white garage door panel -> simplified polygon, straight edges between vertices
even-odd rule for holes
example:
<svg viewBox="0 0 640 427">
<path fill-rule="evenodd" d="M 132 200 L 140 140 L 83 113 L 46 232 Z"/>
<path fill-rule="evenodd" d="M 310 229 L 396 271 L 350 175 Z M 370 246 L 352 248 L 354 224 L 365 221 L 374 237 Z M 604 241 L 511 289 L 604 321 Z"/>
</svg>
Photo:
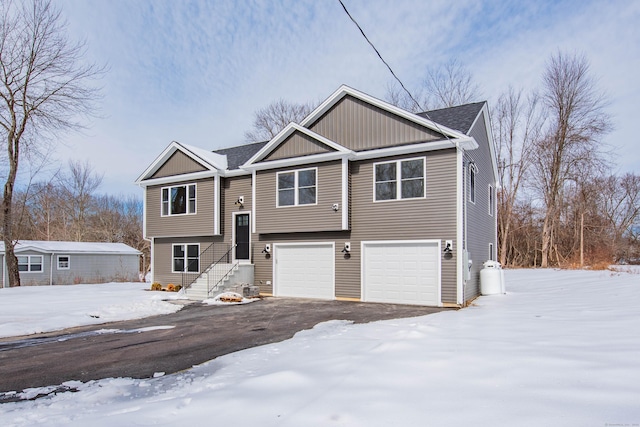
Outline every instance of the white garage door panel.
<svg viewBox="0 0 640 427">
<path fill-rule="evenodd" d="M 396 242 L 364 243 L 363 272 L 363 285 L 364 297 L 365 301 L 428 305 L 439 305 L 439 289 L 440 285 L 439 272 L 439 248 L 437 242 Z"/>
<path fill-rule="evenodd" d="M 318 245 L 306 244 L 296 244 L 294 245 L 275 245 L 275 295 L 280 296 L 329 299 L 334 299 L 334 244 L 322 244 Z"/>
</svg>

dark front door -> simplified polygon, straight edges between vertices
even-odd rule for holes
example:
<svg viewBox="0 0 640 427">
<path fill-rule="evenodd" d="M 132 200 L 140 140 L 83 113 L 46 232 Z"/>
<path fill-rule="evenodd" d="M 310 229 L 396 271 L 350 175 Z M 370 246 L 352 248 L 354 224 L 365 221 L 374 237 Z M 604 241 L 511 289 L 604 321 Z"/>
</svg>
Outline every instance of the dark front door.
<svg viewBox="0 0 640 427">
<path fill-rule="evenodd" d="M 250 237 L 249 214 L 237 214 L 235 217 L 235 241 L 236 245 L 235 252 L 235 260 L 249 260 L 249 243 Z"/>
</svg>

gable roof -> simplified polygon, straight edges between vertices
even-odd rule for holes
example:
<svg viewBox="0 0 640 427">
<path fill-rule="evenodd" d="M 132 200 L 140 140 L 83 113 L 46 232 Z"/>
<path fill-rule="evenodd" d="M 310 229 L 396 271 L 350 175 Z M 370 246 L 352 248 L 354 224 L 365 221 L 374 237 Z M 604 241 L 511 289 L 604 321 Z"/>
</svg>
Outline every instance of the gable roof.
<svg viewBox="0 0 640 427">
<path fill-rule="evenodd" d="M 15 247 L 15 252 L 18 253 L 30 250 L 45 253 L 68 254 L 78 254 L 82 253 L 89 254 L 102 254 L 139 255 L 141 252 L 123 243 L 89 242 L 53 241 L 42 241 L 22 240 L 17 243 Z M 0 242 L 0 253 L 4 255 L 5 249 L 4 242 Z"/>
<path fill-rule="evenodd" d="M 486 102 L 479 102 L 432 110 L 420 113 L 417 113 L 417 115 L 433 121 L 437 123 L 466 134 L 469 132 L 478 115 L 481 111 Z"/>
</svg>

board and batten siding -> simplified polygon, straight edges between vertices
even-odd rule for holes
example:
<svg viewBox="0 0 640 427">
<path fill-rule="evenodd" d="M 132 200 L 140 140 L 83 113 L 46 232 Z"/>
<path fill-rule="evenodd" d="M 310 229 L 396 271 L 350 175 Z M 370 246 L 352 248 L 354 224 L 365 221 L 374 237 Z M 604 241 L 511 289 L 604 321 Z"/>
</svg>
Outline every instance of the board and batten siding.
<svg viewBox="0 0 640 427">
<path fill-rule="evenodd" d="M 197 172 L 206 171 L 207 169 L 180 151 L 175 151 L 167 160 L 150 178 L 159 178 Z"/>
<path fill-rule="evenodd" d="M 373 164 L 382 161 L 407 158 L 407 156 L 357 162 L 350 165 L 350 211 L 352 227 L 351 231 L 283 234 L 285 233 L 261 234 L 255 237 L 254 261 L 256 282 L 263 293 L 273 293 L 273 258 L 269 255 L 260 253 L 259 249 L 266 244 L 304 242 L 335 242 L 335 297 L 361 299 L 361 242 L 376 240 L 441 240 L 444 248 L 444 240 L 453 240 L 455 248 L 458 243 L 456 239 L 456 152 L 452 150 L 415 154 L 408 157 L 426 157 L 426 199 L 373 202 L 374 187 Z M 456 276 L 456 251 L 450 255 L 441 255 L 442 302 L 455 304 L 457 299 Z M 351 243 L 351 252 L 347 255 L 341 252 L 346 241 Z M 258 225 L 263 220 L 258 214 Z"/>
<path fill-rule="evenodd" d="M 480 117 L 469 133 L 479 143 L 479 148 L 467 152 L 468 157 L 474 161 L 478 169 L 475 186 L 475 203 L 469 202 L 469 187 L 468 168 L 465 168 L 465 174 L 467 217 L 467 245 L 469 253 L 469 257 L 473 262 L 469 281 L 465 284 L 464 295 L 465 302 L 470 301 L 480 295 L 480 271 L 483 267 L 484 262 L 490 259 L 489 248 L 489 243 L 493 243 L 493 257 L 494 261 L 497 248 L 496 235 L 496 213 L 494 208 L 493 216 L 489 214 L 489 185 L 494 187 L 494 200 L 496 193 L 491 155 L 489 145 L 494 142 L 488 141 L 485 121 Z"/>
<path fill-rule="evenodd" d="M 442 135 L 429 129 L 350 96 L 346 96 L 309 127 L 313 131 L 351 150 L 358 151 L 443 139 Z"/>
<path fill-rule="evenodd" d="M 196 184 L 196 214 L 192 214 L 165 216 L 161 216 L 161 189 L 173 184 L 147 186 L 146 191 L 146 237 L 165 237 L 213 235 L 214 227 L 214 211 L 217 207 L 214 198 L 214 178 L 207 178 L 198 180 L 182 182 L 175 185 L 183 185 Z"/>
<path fill-rule="evenodd" d="M 256 179 L 256 224 L 258 233 L 287 233 L 310 232 L 341 230 L 342 226 L 342 215 L 340 210 L 334 212 L 331 206 L 337 202 L 342 210 L 342 165 L 340 161 L 336 161 L 312 165 L 263 171 L 258 171 Z M 317 167 L 316 205 L 305 205 L 277 207 L 277 173 L 305 169 Z"/>
<path fill-rule="evenodd" d="M 329 150 L 327 146 L 321 143 L 309 136 L 298 131 L 296 131 L 282 142 L 279 146 L 263 159 L 263 161 L 269 161 L 281 159 L 297 157 L 315 154 L 320 154 L 335 150 Z"/>
</svg>

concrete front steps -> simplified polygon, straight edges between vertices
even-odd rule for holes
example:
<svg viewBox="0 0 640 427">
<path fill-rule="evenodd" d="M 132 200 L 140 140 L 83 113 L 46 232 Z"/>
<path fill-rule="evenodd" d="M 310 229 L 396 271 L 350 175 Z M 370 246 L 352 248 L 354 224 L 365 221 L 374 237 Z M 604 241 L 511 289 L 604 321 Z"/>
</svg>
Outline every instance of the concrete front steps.
<svg viewBox="0 0 640 427">
<path fill-rule="evenodd" d="M 200 275 L 197 280 L 184 290 L 184 295 L 191 300 L 204 300 L 209 298 L 213 298 L 239 283 L 245 283 L 252 284 L 254 280 L 254 268 L 253 264 L 240 264 L 223 263 L 212 266 Z M 207 295 L 207 288 L 209 281 L 211 277 L 211 293 Z M 220 281 L 217 287 L 214 285 Z"/>
</svg>

